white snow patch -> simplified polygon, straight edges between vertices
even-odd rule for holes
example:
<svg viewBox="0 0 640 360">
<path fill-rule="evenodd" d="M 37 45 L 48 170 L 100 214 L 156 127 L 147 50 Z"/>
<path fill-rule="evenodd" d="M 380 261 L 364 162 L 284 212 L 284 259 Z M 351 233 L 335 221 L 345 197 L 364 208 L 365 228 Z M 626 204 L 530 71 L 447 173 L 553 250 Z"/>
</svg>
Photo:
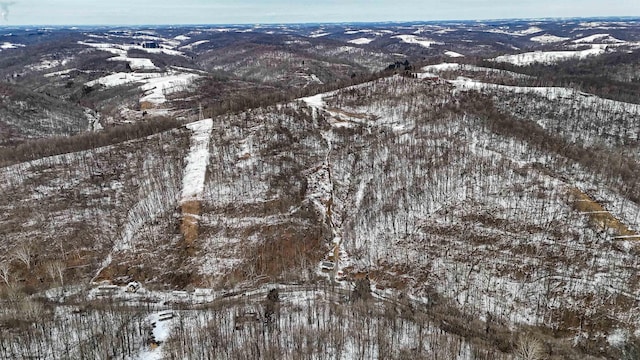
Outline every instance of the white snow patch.
<svg viewBox="0 0 640 360">
<path fill-rule="evenodd" d="M 35 71 L 40 71 L 49 69 L 61 66 L 65 66 L 71 60 L 69 59 L 57 59 L 51 60 L 43 59 L 40 63 L 29 65 L 26 67 L 28 68 Z"/>
<path fill-rule="evenodd" d="M 596 108 L 623 109 L 628 112 L 640 115 L 640 105 L 601 98 L 597 96 L 569 88 L 561 87 L 528 87 L 500 85 L 481 82 L 461 77 L 456 80 L 448 81 L 452 84 L 459 90 L 465 91 L 470 90 L 478 90 L 476 91 L 489 90 L 502 91 L 512 93 L 520 93 L 537 94 L 551 100 L 560 99 L 579 99 L 584 106 L 589 106 Z"/>
<path fill-rule="evenodd" d="M 610 346 L 617 347 L 624 345 L 627 341 L 628 335 L 629 335 L 627 331 L 623 329 L 615 329 L 614 331 L 607 336 L 607 341 Z"/>
<path fill-rule="evenodd" d="M 543 44 L 547 44 L 561 42 L 568 40 L 570 39 L 566 37 L 561 37 L 549 34 L 543 34 L 545 35 L 541 35 L 530 38 L 531 41 L 536 42 Z"/>
<path fill-rule="evenodd" d="M 166 341 L 169 337 L 170 333 L 170 328 L 171 320 L 175 316 L 171 313 L 164 312 L 162 313 L 155 314 L 150 317 L 151 323 L 155 325 L 152 332 L 154 337 L 157 342 L 162 342 Z M 170 315 L 172 318 L 167 319 Z"/>
<path fill-rule="evenodd" d="M 403 42 L 410 44 L 417 44 L 421 46 L 426 48 L 430 48 L 432 44 L 433 45 L 443 45 L 444 43 L 432 40 L 426 38 L 422 38 L 415 35 L 395 35 L 397 36 L 393 36 L 393 38 L 398 38 Z"/>
<path fill-rule="evenodd" d="M 308 36 L 311 38 L 317 38 L 327 36 L 331 34 L 327 32 L 322 32 L 318 33 L 314 33 Z"/>
<path fill-rule="evenodd" d="M 72 69 L 67 69 L 55 72 L 45 74 L 44 76 L 47 77 L 52 77 L 61 76 L 59 77 L 65 76 L 74 71 L 78 71 L 78 69 L 76 68 L 70 68 Z"/>
<path fill-rule="evenodd" d="M 159 53 L 176 56 L 185 56 L 182 52 L 165 47 L 155 48 L 145 48 L 144 46 L 136 44 L 123 44 L 101 43 L 78 41 L 78 44 L 83 45 L 94 48 L 104 51 L 112 53 L 118 56 L 126 57 L 128 51 L 134 49 L 150 53 L 158 54 Z"/>
<path fill-rule="evenodd" d="M 508 31 L 510 30 L 503 28 L 505 27 L 486 30 L 486 32 L 498 34 L 503 34 L 513 36 L 518 36 L 518 37 L 535 34 L 536 33 L 542 32 L 543 30 L 538 27 L 532 26 L 534 27 L 529 27 L 528 29 L 516 31 Z"/>
<path fill-rule="evenodd" d="M 453 51 L 445 51 L 444 54 L 445 55 L 449 57 L 456 58 L 464 57 L 465 56 L 461 54 Z"/>
<path fill-rule="evenodd" d="M 380 34 L 380 32 L 377 32 L 371 29 L 363 29 L 355 30 L 351 29 L 353 30 L 348 30 L 343 33 L 347 35 L 352 35 L 360 33 L 364 33 L 366 34 L 371 33 L 376 34 Z"/>
<path fill-rule="evenodd" d="M 481 67 L 473 65 L 466 64 L 452 63 L 440 63 L 442 64 L 430 65 L 426 66 L 422 68 L 423 73 L 419 73 L 417 74 L 419 78 L 426 78 L 436 76 L 431 72 L 453 71 L 460 70 L 464 71 L 479 72 L 490 72 L 502 74 L 511 76 L 515 78 L 529 78 L 530 76 L 510 71 L 486 67 Z"/>
<path fill-rule="evenodd" d="M 302 99 L 308 106 L 316 108 L 323 108 L 325 105 L 323 98 L 324 97 L 329 95 L 321 93 L 313 96 L 302 98 Z"/>
<path fill-rule="evenodd" d="M 426 72 L 420 72 L 422 73 L 417 73 L 416 75 L 418 79 L 431 79 L 438 78 L 438 75 L 434 73 Z"/>
<path fill-rule="evenodd" d="M 209 151 L 209 144 L 213 123 L 212 118 L 199 121 L 185 125 L 193 132 L 191 139 L 190 151 L 186 159 L 186 166 L 184 171 L 182 193 L 180 202 L 184 202 L 200 198 L 204 189 L 205 177 L 210 154 Z"/>
<path fill-rule="evenodd" d="M 145 91 L 145 95 L 139 100 L 142 102 L 149 102 L 155 104 L 164 104 L 167 100 L 166 95 L 183 90 L 191 84 L 196 79 L 200 77 L 199 75 L 181 73 L 183 74 L 169 75 L 151 79 L 145 84 L 141 86 L 141 90 Z"/>
<path fill-rule="evenodd" d="M 173 38 L 176 40 L 181 41 L 186 41 L 192 39 L 188 36 L 183 35 L 179 35 Z"/>
<path fill-rule="evenodd" d="M 206 43 L 208 43 L 211 41 L 209 40 L 200 40 L 180 47 L 180 49 L 187 49 L 191 50 L 196 47 Z"/>
<path fill-rule="evenodd" d="M 519 66 L 527 66 L 536 63 L 547 64 L 551 64 L 570 59 L 583 59 L 592 56 L 602 55 L 606 50 L 599 46 L 595 46 L 590 49 L 575 51 L 539 51 L 510 55 L 503 55 L 489 60 L 492 61 L 510 63 Z"/>
<path fill-rule="evenodd" d="M 368 44 L 375 40 L 375 39 L 366 38 L 362 37 L 364 38 L 359 38 L 348 41 L 350 43 L 359 45 L 363 45 Z"/>
<path fill-rule="evenodd" d="M 25 47 L 25 45 L 21 44 L 12 43 L 8 42 L 2 42 L 4 43 L 0 44 L 0 49 L 16 49 L 20 47 Z"/>
<path fill-rule="evenodd" d="M 424 71 L 452 71 L 460 69 L 462 65 L 458 63 L 440 63 L 442 64 L 430 65 L 426 66 L 421 69 Z"/>
<path fill-rule="evenodd" d="M 542 29 L 538 27 L 532 26 L 525 30 L 520 31 L 517 33 L 524 35 L 528 35 L 538 33 L 543 31 Z"/>
<path fill-rule="evenodd" d="M 94 48 L 114 54 L 120 56 L 126 56 L 127 52 L 126 47 L 118 45 L 105 43 L 99 43 L 87 42 L 79 41 L 78 44 L 83 45 Z"/>
<path fill-rule="evenodd" d="M 325 84 L 317 77 L 318 76 L 314 74 L 310 74 L 309 77 L 311 80 L 311 81 L 315 82 L 319 84 Z"/>
<path fill-rule="evenodd" d="M 128 62 L 131 69 L 134 70 L 158 70 L 159 68 L 155 66 L 153 62 L 149 59 L 145 58 L 132 58 L 124 56 L 118 56 L 107 59 L 110 61 L 119 61 Z"/>
<path fill-rule="evenodd" d="M 597 41 L 601 42 L 612 43 L 624 43 L 624 41 L 617 39 L 613 37 L 609 34 L 595 34 L 582 38 L 571 41 L 577 44 L 582 43 L 593 43 Z"/>
<path fill-rule="evenodd" d="M 108 87 L 113 87 L 127 84 L 132 83 L 141 82 L 145 82 L 150 79 L 162 76 L 162 73 L 129 73 L 119 72 L 96 79 L 84 84 L 89 87 L 97 85 L 102 85 Z"/>
<path fill-rule="evenodd" d="M 140 99 L 141 102 L 145 101 L 155 104 L 160 104 L 167 101 L 166 95 L 180 91 L 187 87 L 201 75 L 189 73 L 184 73 L 172 71 L 161 73 L 126 73 L 122 72 L 113 74 L 94 80 L 88 82 L 84 85 L 91 86 L 100 85 L 111 87 L 134 83 L 141 83 L 140 88 L 145 92 L 144 96 Z"/>
<path fill-rule="evenodd" d="M 175 314 L 169 311 L 165 311 L 150 315 L 146 320 L 152 325 L 151 336 L 159 345 L 157 348 L 146 348 L 140 352 L 138 356 L 133 359 L 142 360 L 159 360 L 164 358 L 163 353 L 163 343 L 169 339 L 173 325 L 174 327 Z"/>
</svg>

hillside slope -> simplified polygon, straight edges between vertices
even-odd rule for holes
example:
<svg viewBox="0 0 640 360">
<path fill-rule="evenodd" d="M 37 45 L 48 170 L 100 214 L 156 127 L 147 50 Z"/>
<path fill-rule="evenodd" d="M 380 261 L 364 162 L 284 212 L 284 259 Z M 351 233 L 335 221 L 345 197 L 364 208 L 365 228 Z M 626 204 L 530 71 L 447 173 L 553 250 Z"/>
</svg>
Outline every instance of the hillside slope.
<svg viewBox="0 0 640 360">
<path fill-rule="evenodd" d="M 637 185 L 633 178 L 576 156 L 617 156 L 621 147 L 632 153 L 627 132 L 609 132 L 609 122 L 591 121 L 587 139 L 572 136 L 570 121 L 550 125 L 554 118 L 533 105 L 512 114 L 515 105 L 539 95 L 490 87 L 469 88 L 458 82 L 394 76 L 289 103 L 224 116 L 150 137 L 89 151 L 48 158 L 1 169 L 3 201 L 3 262 L 8 263 L 11 278 L 36 286 L 46 278 L 48 263 L 62 261 L 69 282 L 110 280 L 120 285 L 135 279 L 149 286 L 179 288 L 203 287 L 229 291 L 268 283 L 313 282 L 329 277 L 345 285 L 366 274 L 374 289 L 401 293 L 442 303 L 491 327 L 527 328 L 569 342 L 588 354 L 614 356 L 618 350 L 609 335 L 622 334 L 629 340 L 638 329 L 633 305 L 640 295 L 636 273 L 637 261 Z M 568 101 L 549 98 L 557 109 L 588 107 L 605 100 L 577 95 Z M 634 106 L 610 106 L 598 111 L 613 111 L 622 119 L 634 119 Z M 330 261 L 334 268 L 329 274 L 320 270 L 322 262 Z M 624 164 L 637 164 L 637 158 L 622 156 Z M 196 192 L 192 192 L 191 172 L 196 170 Z M 573 112 L 582 120 L 584 111 Z M 565 348 L 550 344 L 552 351 Z"/>
<path fill-rule="evenodd" d="M 328 359 L 379 358 L 513 359 L 530 358 L 561 359 L 634 359 L 640 355 L 638 244 L 640 237 L 640 109 L 635 71 L 640 40 L 637 22 L 527 21 L 475 23 L 186 27 L 147 29 L 47 29 L 10 33 L 0 55 L 4 80 L 0 90 L 0 358 L 247 358 Z M 591 54 L 574 65 L 571 61 L 585 52 Z"/>
</svg>

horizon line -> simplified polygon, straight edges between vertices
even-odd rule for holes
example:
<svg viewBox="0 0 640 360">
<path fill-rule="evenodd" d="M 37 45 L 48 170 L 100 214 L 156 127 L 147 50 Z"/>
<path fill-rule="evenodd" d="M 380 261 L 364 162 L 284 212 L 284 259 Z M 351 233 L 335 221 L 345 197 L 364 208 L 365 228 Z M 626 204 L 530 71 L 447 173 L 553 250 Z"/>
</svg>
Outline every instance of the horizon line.
<svg viewBox="0 0 640 360">
<path fill-rule="evenodd" d="M 116 24 L 30 24 L 0 24 L 0 28 L 23 27 L 64 27 L 68 28 L 79 27 L 119 27 L 132 26 L 136 27 L 153 26 L 242 26 L 244 27 L 266 25 L 272 26 L 279 25 L 304 25 L 308 26 L 319 25 L 336 25 L 359 24 L 408 24 L 431 23 L 448 23 L 455 22 L 459 23 L 482 22 L 521 21 L 559 21 L 582 20 L 612 20 L 616 19 L 635 20 L 640 20 L 640 15 L 628 15 L 622 16 L 613 15 L 609 16 L 588 16 L 566 17 L 533 17 L 529 18 L 525 17 L 501 18 L 465 19 L 431 20 L 383 20 L 361 21 L 339 21 L 317 22 L 269 22 L 225 23 L 159 23 L 137 24 L 128 23 Z"/>
</svg>

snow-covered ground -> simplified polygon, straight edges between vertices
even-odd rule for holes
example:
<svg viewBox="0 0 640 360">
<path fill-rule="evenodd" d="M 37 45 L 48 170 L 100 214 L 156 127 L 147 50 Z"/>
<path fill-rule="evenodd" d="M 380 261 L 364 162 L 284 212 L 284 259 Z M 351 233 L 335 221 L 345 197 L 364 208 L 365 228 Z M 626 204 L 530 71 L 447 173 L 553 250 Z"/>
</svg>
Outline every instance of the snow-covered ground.
<svg viewBox="0 0 640 360">
<path fill-rule="evenodd" d="M 186 90 L 196 79 L 200 78 L 200 75 L 189 73 L 184 73 L 172 74 L 168 71 L 167 75 L 147 80 L 145 84 L 140 87 L 144 92 L 144 96 L 141 97 L 140 102 L 147 102 L 158 105 L 165 103 L 167 100 L 166 95 Z"/>
<path fill-rule="evenodd" d="M 431 77 L 435 76 L 432 72 L 458 71 L 480 72 L 489 73 L 503 74 L 515 78 L 529 78 L 529 76 L 515 72 L 492 68 L 487 67 L 483 67 L 472 65 L 467 64 L 451 63 L 446 62 L 441 64 L 427 65 L 420 70 L 424 72 L 417 73 L 418 78 Z"/>
<path fill-rule="evenodd" d="M 75 71 L 81 71 L 76 68 L 69 68 L 71 69 L 67 69 L 59 71 L 48 73 L 47 73 L 43 76 L 48 77 L 63 77 Z"/>
<path fill-rule="evenodd" d="M 39 326 L 28 327 L 28 336 L 20 337 L 10 332 L 0 339 L 0 356 L 7 358 L 18 358 L 36 354 L 42 358 L 53 359 L 89 357 L 97 359 L 121 358 L 128 360 L 219 358 L 259 358 L 269 349 L 285 359 L 297 359 L 306 354 L 316 354 L 342 360 L 361 358 L 374 359 L 399 358 L 410 351 L 423 357 L 463 360 L 472 360 L 474 352 L 487 350 L 484 346 L 469 341 L 449 330 L 442 331 L 438 320 L 429 315 L 426 309 L 429 299 L 373 289 L 367 302 L 350 301 L 352 286 L 300 285 L 274 283 L 230 293 L 212 294 L 204 289 L 208 299 L 204 302 L 192 302 L 188 299 L 197 297 L 203 290 L 150 292 L 140 289 L 145 295 L 121 292 L 119 287 L 99 286 L 105 293 L 99 302 L 92 298 L 85 304 L 55 306 L 51 317 L 38 318 Z M 511 359 L 508 355 L 497 355 L 496 360 Z M 274 292 L 278 295 L 270 300 L 267 296 Z M 319 340 L 329 337 L 335 340 L 324 342 Z"/>
<path fill-rule="evenodd" d="M 210 42 L 210 40 L 199 40 L 201 41 L 196 41 L 192 43 L 190 43 L 186 45 L 181 46 L 180 48 L 183 49 L 193 50 L 195 48 L 199 46 Z"/>
<path fill-rule="evenodd" d="M 426 48 L 430 48 L 433 45 L 443 45 L 443 43 L 438 41 L 432 40 L 425 38 L 419 37 L 415 35 L 408 35 L 404 34 L 406 35 L 399 35 L 393 36 L 393 38 L 397 38 L 401 40 L 402 42 L 410 44 L 416 44 Z"/>
<path fill-rule="evenodd" d="M 129 50 L 137 50 L 149 53 L 162 54 L 177 56 L 185 56 L 182 52 L 174 49 L 173 46 L 177 46 L 180 42 L 172 43 L 170 47 L 166 45 L 154 48 L 146 47 L 142 45 L 134 44 L 99 43 L 95 42 L 79 41 L 78 44 L 94 48 L 114 54 L 118 56 L 125 56 Z"/>
<path fill-rule="evenodd" d="M 79 42 L 79 44 L 91 47 L 117 55 L 109 59 L 111 61 L 119 61 L 128 62 L 132 70 L 154 70 L 158 69 L 153 63 L 150 59 L 140 58 L 132 58 L 127 56 L 128 50 L 132 47 L 128 46 L 121 46 L 113 44 L 98 43 L 86 42 Z"/>
<path fill-rule="evenodd" d="M 181 42 L 186 41 L 191 39 L 191 37 L 184 35 L 179 35 L 175 37 L 174 38 L 174 39 Z"/>
<path fill-rule="evenodd" d="M 481 316 L 488 312 L 513 324 L 540 324 L 547 321 L 536 306 L 536 301 L 547 301 L 551 309 L 559 309 L 576 300 L 575 294 L 597 294 L 601 297 L 621 291 L 632 299 L 639 298 L 637 294 L 622 290 L 624 278 L 600 273 L 592 274 L 588 264 L 569 255 L 563 262 L 577 261 L 568 274 L 565 270 L 536 270 L 538 275 L 526 280 L 509 275 L 513 273 L 508 259 L 517 255 L 518 263 L 530 270 L 544 268 L 545 257 L 524 255 L 515 248 L 533 246 L 542 252 L 588 251 L 603 262 L 620 269 L 630 258 L 628 253 L 605 250 L 607 238 L 584 226 L 585 216 L 574 212 L 565 193 L 575 185 L 564 178 L 532 170 L 527 170 L 523 179 L 517 180 L 525 169 L 532 169 L 532 164 L 550 162 L 525 144 L 506 138 L 501 138 L 477 126 L 477 119 L 449 117 L 438 123 L 443 116 L 434 109 L 427 131 L 425 123 L 413 122 L 408 109 L 382 95 L 387 93 L 402 94 L 412 81 L 401 79 L 376 82 L 373 86 L 336 94 L 311 97 L 304 100 L 311 106 L 326 108 L 329 115 L 345 120 L 354 114 L 368 114 L 376 116 L 357 124 L 359 130 L 346 137 L 333 136 L 334 151 L 330 161 L 331 180 L 326 177 L 308 178 L 309 183 L 327 184 L 325 193 L 333 196 L 333 213 L 341 227 L 342 243 L 356 269 L 385 269 L 398 276 L 372 278 L 374 284 L 384 286 L 390 282 L 406 282 L 411 289 L 431 282 L 446 296 Z M 461 79 L 450 82 L 457 88 L 450 94 L 455 98 L 460 90 L 496 91 L 505 94 L 527 94 L 561 102 L 562 106 L 579 103 L 586 108 L 606 109 L 608 113 L 630 112 L 638 114 L 638 105 L 614 102 L 564 88 L 529 88 L 505 87 Z M 392 137 L 397 148 L 388 145 L 377 147 L 366 135 L 384 120 L 394 121 L 410 130 Z M 639 210 L 626 201 L 616 197 L 612 203 L 624 204 L 632 210 L 610 207 L 616 217 L 633 226 Z M 568 215 L 567 234 L 549 239 L 547 224 L 560 221 L 559 214 Z M 445 164 L 422 164 L 423 156 L 406 158 L 427 149 L 433 153 L 425 158 L 438 159 L 445 153 L 460 151 L 459 157 L 443 160 Z M 547 282 L 576 289 L 570 294 L 557 290 L 543 300 Z M 420 92 L 413 91 L 412 102 L 424 104 L 425 110 L 448 101 L 444 98 L 431 105 L 427 99 L 416 98 Z M 405 266 L 415 269 L 427 263 L 424 273 L 433 274 L 433 280 L 415 280 L 417 274 Z M 432 173 L 415 184 L 404 182 L 395 189 L 396 177 L 412 179 Z M 472 263 L 480 254 L 492 259 L 489 266 Z M 403 196 L 411 187 L 427 189 L 423 196 L 413 191 L 410 199 Z M 467 180 L 485 177 L 488 182 L 481 186 Z M 436 65 L 440 69 L 459 69 L 460 65 Z M 350 144 L 341 152 L 339 143 L 345 139 Z M 617 316 L 623 322 L 628 313 L 627 309 Z M 354 149 L 358 149 L 358 162 L 352 159 Z M 593 185 L 579 184 L 582 189 L 590 189 Z M 412 163 L 407 169 L 395 164 Z M 537 216 L 524 215 L 533 209 Z M 425 138 L 430 145 L 419 145 Z M 414 134 L 429 134 L 421 139 Z M 598 197 L 612 199 L 611 194 Z M 556 269 L 557 261 L 549 265 Z"/>
<path fill-rule="evenodd" d="M 350 40 L 347 42 L 358 45 L 363 45 L 368 44 L 374 41 L 376 39 L 374 38 L 366 38 L 362 37 L 364 38 L 359 38 Z"/>
<path fill-rule="evenodd" d="M 51 60 L 47 59 L 43 59 L 38 63 L 29 65 L 26 67 L 35 71 L 41 71 L 66 65 L 74 59 L 72 58 L 67 58 L 63 59 L 55 59 Z"/>
<path fill-rule="evenodd" d="M 152 60 L 145 58 L 133 58 L 125 56 L 118 56 L 107 59 L 110 61 L 119 61 L 128 62 L 131 69 L 135 71 L 136 70 L 159 70 L 159 68 L 153 64 Z"/>
<path fill-rule="evenodd" d="M 209 119 L 189 124 L 184 165 L 175 174 L 164 168 L 154 187 L 178 178 L 177 192 L 169 192 L 171 205 L 146 183 L 151 170 L 164 160 L 164 149 L 137 158 L 134 154 L 117 161 L 123 165 L 139 164 L 142 169 L 133 184 L 126 184 L 120 168 L 91 180 L 97 184 L 95 192 L 72 192 L 77 180 L 61 177 L 67 170 L 49 173 L 51 167 L 77 163 L 94 170 L 104 168 L 103 150 L 87 153 L 84 163 L 75 155 L 30 164 L 0 171 L 0 189 L 12 194 L 16 183 L 36 181 L 43 173 L 52 179 L 29 192 L 26 203 L 45 199 L 58 190 L 62 196 L 91 200 L 103 191 L 110 199 L 97 198 L 109 205 L 128 201 L 132 206 L 94 215 L 76 215 L 77 220 L 98 229 L 105 218 L 118 217 L 107 246 L 115 241 L 113 259 L 121 252 L 132 252 L 130 264 L 134 269 L 152 246 L 141 234 L 162 215 L 173 219 L 176 202 L 202 201 L 204 211 L 199 218 L 203 227 L 197 254 L 184 260 L 185 268 L 201 277 L 203 286 L 224 286 L 236 291 L 236 276 L 258 283 L 271 280 L 257 264 L 268 250 L 259 246 L 284 239 L 303 240 L 318 217 L 324 219 L 332 232 L 318 232 L 339 251 L 338 269 L 351 268 L 370 275 L 378 299 L 399 295 L 413 300 L 434 293 L 466 312 L 464 317 L 489 320 L 489 314 L 513 329 L 519 324 L 555 326 L 569 310 L 584 316 L 585 321 L 602 315 L 597 310 L 606 307 L 608 318 L 632 329 L 638 326 L 633 310 L 624 309 L 626 301 L 636 302 L 640 296 L 633 279 L 637 265 L 634 241 L 592 228 L 586 215 L 573 210 L 568 192 L 576 187 L 607 204 L 607 210 L 633 227 L 638 225 L 638 208 L 622 194 L 608 188 L 585 168 L 551 152 L 542 152 L 523 140 L 493 133 L 484 118 L 465 107 L 464 99 L 494 99 L 500 110 L 525 111 L 542 102 L 548 108 L 522 117 L 563 136 L 567 130 L 555 114 L 593 107 L 610 126 L 581 116 L 579 133 L 608 137 L 619 136 L 615 125 L 630 131 L 626 140 L 638 140 L 637 118 L 640 114 L 639 105 L 611 101 L 566 88 L 502 86 L 461 78 L 444 83 L 396 76 L 337 91 L 308 97 L 296 102 L 224 116 Z M 161 343 L 183 330 L 195 337 L 199 329 L 207 329 L 194 343 L 202 350 L 206 342 L 221 338 L 241 349 L 249 335 L 272 334 L 262 319 L 234 332 L 234 316 L 249 310 L 261 315 L 265 310 L 238 296 L 232 312 L 187 311 L 150 332 Z M 297 292 L 283 290 L 282 304 L 295 306 L 278 323 L 279 335 L 288 347 L 302 342 L 291 336 L 305 321 L 325 332 L 328 323 L 343 331 L 355 328 L 364 318 L 331 318 L 348 289 L 343 281 L 335 293 L 317 291 Z M 393 326 L 392 338 L 397 346 L 414 350 L 423 331 L 443 343 L 441 328 L 414 326 L 391 305 L 370 328 L 380 336 Z M 152 315 L 143 317 L 143 322 L 157 324 L 161 315 L 156 308 L 177 303 L 206 303 L 220 299 L 223 293 L 211 291 L 182 291 L 125 295 L 120 287 L 112 298 L 126 302 L 153 300 Z M 152 94 L 155 90 L 152 80 L 166 81 L 165 73 L 123 73 L 90 82 L 107 86 L 142 82 Z M 380 350 L 373 345 L 360 352 L 351 338 L 345 345 L 331 345 L 323 352 L 337 358 L 380 357 Z M 447 63 L 424 67 L 428 72 L 463 71 L 523 75 L 470 65 Z M 445 358 L 474 358 L 470 347 L 456 342 Z M 610 345 L 621 345 L 633 331 L 613 331 L 603 336 Z M 146 349 L 130 359 L 168 357 L 170 349 Z M 296 280 L 305 276 L 305 264 L 290 270 Z M 328 299 L 331 306 L 311 308 L 317 299 Z M 263 299 L 266 295 L 262 289 L 245 296 Z M 176 245 L 170 237 L 166 253 L 167 259 Z M 91 291 L 91 300 L 105 296 L 99 289 Z M 179 141 L 155 141 L 161 149 Z M 55 212 L 50 223 L 55 226 L 61 216 Z M 478 91 L 491 96 L 470 95 L 466 91 Z M 39 223 L 35 214 L 26 225 Z M 431 346 L 436 341 L 421 343 L 420 348 Z M 177 69 L 175 75 L 194 75 Z M 112 155 L 133 153 L 120 149 Z M 118 191 L 127 185 L 129 193 Z M 189 358 L 176 353 L 173 358 Z M 313 322 L 306 319 L 333 320 Z"/>
<path fill-rule="evenodd" d="M 308 36 L 312 38 L 317 38 L 324 37 L 330 35 L 330 33 L 321 31 L 319 32 L 315 32 Z"/>
<path fill-rule="evenodd" d="M 538 33 L 543 31 L 542 29 L 536 26 L 532 26 L 528 28 L 523 30 L 519 30 L 513 31 L 514 30 L 509 30 L 506 28 L 494 28 L 486 30 L 485 31 L 490 33 L 503 34 L 513 36 L 518 36 L 518 37 L 530 35 Z"/>
<path fill-rule="evenodd" d="M 582 59 L 593 56 L 597 56 L 606 53 L 606 46 L 598 46 L 594 45 L 592 48 L 584 50 L 579 50 L 573 51 L 569 50 L 563 51 L 537 51 L 511 55 L 502 55 L 490 60 L 492 61 L 509 63 L 520 66 L 530 65 L 535 63 L 550 64 L 572 59 Z"/>
<path fill-rule="evenodd" d="M 8 42 L 2 42 L 4 43 L 0 44 L 0 51 L 3 50 L 16 49 L 21 47 L 25 47 L 25 45 L 24 44 L 20 44 Z"/>
<path fill-rule="evenodd" d="M 167 100 L 166 96 L 176 92 L 183 91 L 191 86 L 191 84 L 201 76 L 197 74 L 173 70 L 169 70 L 161 73 L 156 72 L 150 73 L 134 72 L 136 73 L 115 73 L 86 83 L 85 85 L 89 86 L 102 85 L 107 87 L 111 87 L 136 83 L 141 83 L 140 88 L 144 93 L 139 102 L 147 102 L 158 105 L 165 103 Z"/>
<path fill-rule="evenodd" d="M 171 311 L 161 311 L 148 316 L 146 320 L 151 327 L 150 338 L 149 340 L 150 344 L 146 344 L 137 356 L 130 358 L 130 360 L 160 360 L 166 358 L 163 352 L 165 343 L 170 338 L 172 327 L 175 326 L 177 314 Z"/>
<path fill-rule="evenodd" d="M 461 54 L 453 51 L 448 51 L 450 50 L 446 51 L 445 50 L 444 55 L 445 55 L 452 58 L 458 58 L 463 57 L 465 56 Z"/>
<path fill-rule="evenodd" d="M 558 99 L 579 100 L 583 106 L 605 109 L 609 111 L 622 111 L 629 112 L 633 114 L 640 115 L 640 104 L 627 103 L 603 98 L 570 88 L 560 87 L 532 87 L 510 86 L 486 83 L 464 78 L 459 79 L 450 81 L 458 90 L 499 91 L 512 94 L 534 94 L 542 96 L 552 100 Z"/>
<path fill-rule="evenodd" d="M 390 30 L 368 29 L 357 29 L 359 30 L 351 29 L 347 29 L 344 33 L 345 35 L 366 34 L 378 36 L 380 36 L 393 33 L 394 32 Z"/>
<path fill-rule="evenodd" d="M 615 38 L 609 34 L 596 34 L 585 37 L 577 39 L 572 41 L 572 42 L 577 44 L 592 43 L 624 43 L 624 41 Z"/>
<path fill-rule="evenodd" d="M 561 42 L 569 40 L 571 38 L 557 36 L 550 34 L 546 34 L 542 35 L 536 36 L 530 38 L 531 41 L 536 42 L 543 44 L 547 44 Z"/>
<path fill-rule="evenodd" d="M 213 126 L 213 119 L 206 119 L 188 124 L 187 128 L 194 132 L 191 138 L 191 147 L 188 155 L 184 172 L 181 202 L 196 200 L 201 199 L 204 186 L 206 173 L 209 162 L 209 143 Z"/>
</svg>

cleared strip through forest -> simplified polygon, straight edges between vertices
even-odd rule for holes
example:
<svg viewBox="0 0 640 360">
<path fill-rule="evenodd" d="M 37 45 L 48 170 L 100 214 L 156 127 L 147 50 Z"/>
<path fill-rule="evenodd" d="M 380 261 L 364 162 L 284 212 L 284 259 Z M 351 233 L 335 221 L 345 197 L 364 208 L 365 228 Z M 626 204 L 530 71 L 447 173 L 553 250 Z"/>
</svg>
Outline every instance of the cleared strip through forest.
<svg viewBox="0 0 640 360">
<path fill-rule="evenodd" d="M 188 247 L 194 242 L 198 235 L 198 219 L 200 215 L 200 200 L 204 186 L 207 168 L 209 160 L 209 144 L 213 123 L 212 119 L 207 119 L 188 124 L 186 127 L 193 131 L 191 142 L 190 150 L 187 156 L 183 179 L 183 185 L 180 204 L 182 215 L 180 230 Z"/>
</svg>

